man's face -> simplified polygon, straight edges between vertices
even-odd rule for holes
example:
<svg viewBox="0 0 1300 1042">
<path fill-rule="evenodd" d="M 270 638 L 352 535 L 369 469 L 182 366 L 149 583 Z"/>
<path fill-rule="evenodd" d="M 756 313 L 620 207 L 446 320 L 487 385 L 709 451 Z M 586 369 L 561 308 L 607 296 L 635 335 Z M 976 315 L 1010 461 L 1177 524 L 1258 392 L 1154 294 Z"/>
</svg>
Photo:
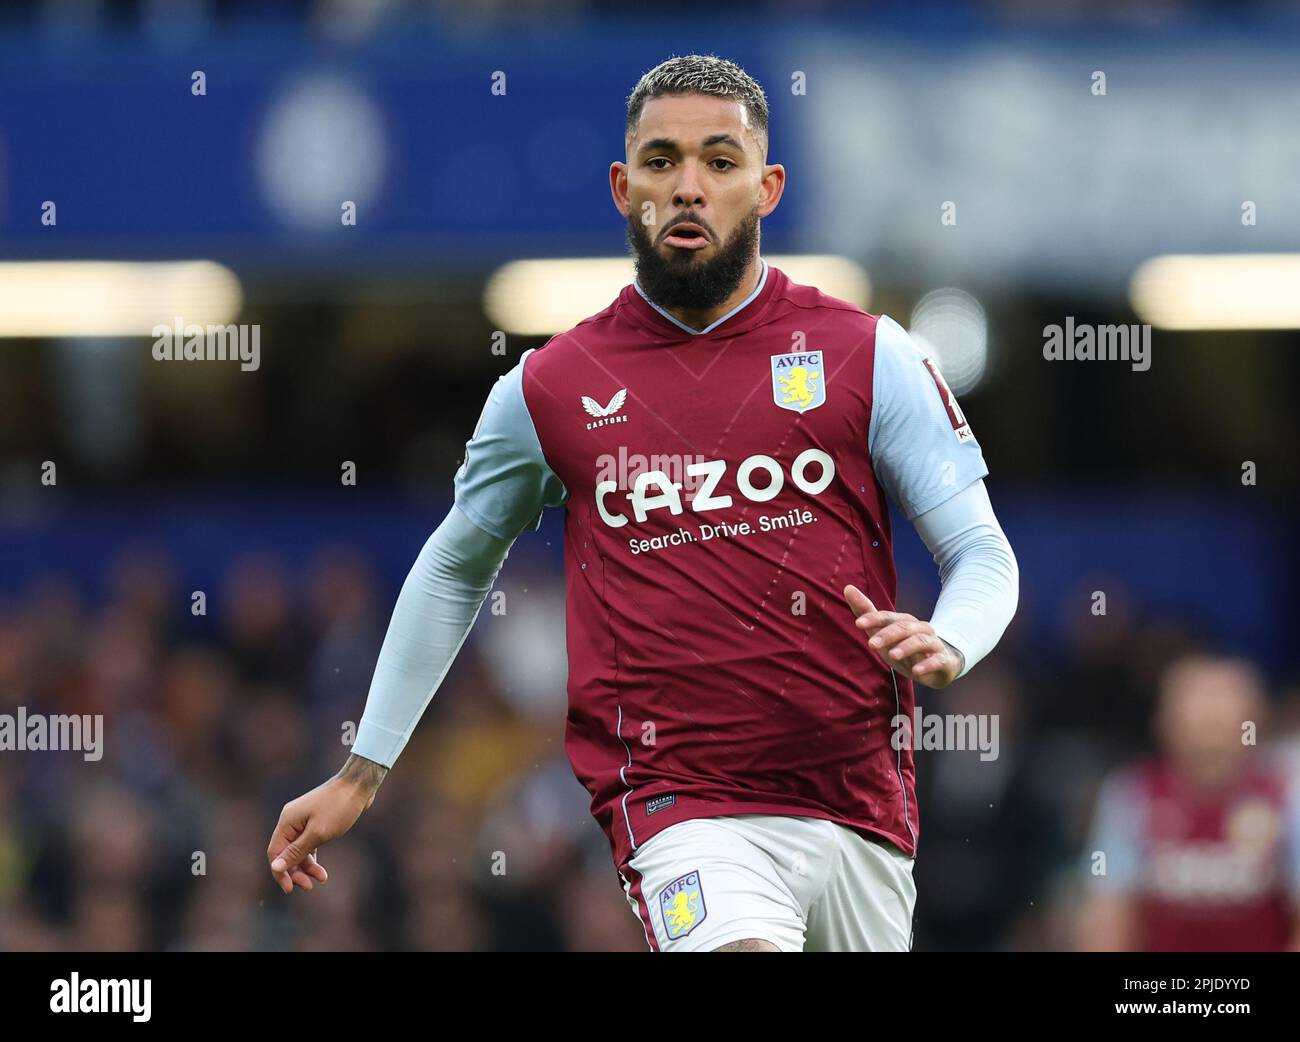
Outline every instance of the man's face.
<svg viewBox="0 0 1300 1042">
<path fill-rule="evenodd" d="M 1213 774 L 1227 771 L 1251 751 L 1242 741 L 1242 723 L 1247 720 L 1258 720 L 1264 707 L 1261 695 L 1249 673 L 1232 663 L 1199 660 L 1178 665 L 1171 669 L 1163 687 L 1156 731 L 1166 752 L 1176 760 L 1197 770 Z"/>
<path fill-rule="evenodd" d="M 763 145 L 752 130 L 744 105 L 728 99 L 696 94 L 655 98 L 645 104 L 636 133 L 628 145 L 628 163 L 614 163 L 610 171 L 615 200 L 627 217 L 627 239 L 635 258 L 638 280 L 651 299 L 665 308 L 706 309 L 724 302 L 736 289 L 758 250 L 760 218 L 774 210 L 783 186 L 784 170 L 764 164 Z"/>
</svg>

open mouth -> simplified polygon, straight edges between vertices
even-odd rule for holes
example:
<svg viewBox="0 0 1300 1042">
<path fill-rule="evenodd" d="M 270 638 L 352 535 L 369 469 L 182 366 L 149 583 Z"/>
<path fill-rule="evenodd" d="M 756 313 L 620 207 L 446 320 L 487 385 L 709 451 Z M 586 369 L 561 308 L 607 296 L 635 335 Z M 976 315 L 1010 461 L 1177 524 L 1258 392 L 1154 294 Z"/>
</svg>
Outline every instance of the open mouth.
<svg viewBox="0 0 1300 1042">
<path fill-rule="evenodd" d="M 700 226 L 690 223 L 682 223 L 674 226 L 663 241 L 669 245 L 684 249 L 700 249 L 710 242 L 709 236 Z"/>
</svg>

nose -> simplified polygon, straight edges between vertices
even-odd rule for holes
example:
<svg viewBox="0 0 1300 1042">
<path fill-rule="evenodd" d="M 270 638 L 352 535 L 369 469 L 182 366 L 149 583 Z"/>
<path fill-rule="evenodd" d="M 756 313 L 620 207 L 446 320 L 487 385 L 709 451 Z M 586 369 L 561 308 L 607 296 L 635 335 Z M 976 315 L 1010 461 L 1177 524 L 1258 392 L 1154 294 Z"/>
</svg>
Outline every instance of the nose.
<svg viewBox="0 0 1300 1042">
<path fill-rule="evenodd" d="M 688 161 L 680 164 L 681 177 L 675 187 L 673 202 L 678 209 L 685 209 L 701 205 L 706 201 L 695 161 Z"/>
</svg>

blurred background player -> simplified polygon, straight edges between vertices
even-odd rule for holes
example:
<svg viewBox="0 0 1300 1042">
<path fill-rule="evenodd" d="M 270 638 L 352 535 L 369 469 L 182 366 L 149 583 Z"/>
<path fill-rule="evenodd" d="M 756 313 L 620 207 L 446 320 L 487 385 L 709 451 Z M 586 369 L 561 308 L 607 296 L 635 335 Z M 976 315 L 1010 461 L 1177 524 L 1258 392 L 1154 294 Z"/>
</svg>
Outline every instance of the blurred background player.
<svg viewBox="0 0 1300 1042">
<path fill-rule="evenodd" d="M 1115 772 L 1105 783 L 1098 802 L 1080 931 L 1080 946 L 1090 950 L 1189 951 L 1300 950 L 1300 807 L 1293 764 L 1275 749 L 1255 744 L 1268 712 L 1262 680 L 1256 668 L 1243 660 L 1196 655 L 1175 659 L 1162 677 L 1155 727 L 1160 753 Z"/>
</svg>

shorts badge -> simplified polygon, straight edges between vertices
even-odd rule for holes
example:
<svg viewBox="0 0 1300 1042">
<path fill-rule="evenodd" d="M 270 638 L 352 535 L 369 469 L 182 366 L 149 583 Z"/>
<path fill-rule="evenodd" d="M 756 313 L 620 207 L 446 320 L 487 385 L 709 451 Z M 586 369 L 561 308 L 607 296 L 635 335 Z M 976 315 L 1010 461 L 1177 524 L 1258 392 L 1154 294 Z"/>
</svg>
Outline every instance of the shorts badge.
<svg viewBox="0 0 1300 1042">
<path fill-rule="evenodd" d="M 668 884 L 661 892 L 659 898 L 665 926 L 669 940 L 686 936 L 705 918 L 707 913 L 698 870 L 689 873 Z"/>
</svg>

